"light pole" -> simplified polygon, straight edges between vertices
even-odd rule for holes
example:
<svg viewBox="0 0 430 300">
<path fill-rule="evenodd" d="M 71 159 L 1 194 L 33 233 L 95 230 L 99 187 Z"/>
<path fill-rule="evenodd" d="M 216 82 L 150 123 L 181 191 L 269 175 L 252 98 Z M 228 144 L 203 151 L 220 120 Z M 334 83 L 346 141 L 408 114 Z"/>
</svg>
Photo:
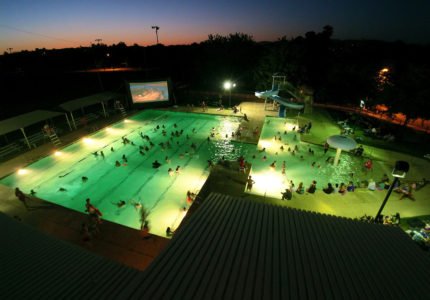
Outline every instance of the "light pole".
<svg viewBox="0 0 430 300">
<path fill-rule="evenodd" d="M 230 82 L 232 81 L 225 81 L 223 86 L 225 90 L 229 91 L 229 107 L 231 107 L 231 89 L 235 87 L 236 85 L 237 84 Z"/>
<path fill-rule="evenodd" d="M 156 36 L 157 42 L 157 46 L 159 44 L 158 35 L 158 31 L 160 28 L 160 27 L 155 25 L 155 26 L 150 27 L 153 29 L 155 29 Z"/>
<path fill-rule="evenodd" d="M 375 222 L 378 222 L 380 218 L 382 211 L 384 208 L 388 200 L 395 185 L 399 182 L 399 178 L 404 178 L 409 170 L 409 163 L 405 161 L 397 161 L 394 168 L 392 172 L 392 176 L 394 177 L 394 181 L 393 182 L 390 186 L 386 196 L 375 218 Z"/>
</svg>

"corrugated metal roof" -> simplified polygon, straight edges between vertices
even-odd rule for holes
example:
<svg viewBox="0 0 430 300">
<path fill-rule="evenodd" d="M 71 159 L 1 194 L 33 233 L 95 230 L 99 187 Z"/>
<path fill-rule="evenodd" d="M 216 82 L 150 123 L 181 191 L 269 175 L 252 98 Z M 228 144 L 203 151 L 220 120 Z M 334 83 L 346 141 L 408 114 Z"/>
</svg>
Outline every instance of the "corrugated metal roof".
<svg viewBox="0 0 430 300">
<path fill-rule="evenodd" d="M 314 299 L 318 298 L 357 299 L 422 299 L 430 296 L 430 257 L 416 246 L 402 229 L 358 222 L 348 219 L 252 202 L 218 194 L 211 194 L 176 235 L 166 249 L 142 274 L 135 278 L 128 289 L 124 290 L 122 297 L 140 299 Z"/>
<path fill-rule="evenodd" d="M 56 239 L 39 232 L 33 228 L 18 222 L 0 213 L 0 237 L 1 241 L 0 252 L 0 299 L 96 299 L 119 298 L 119 294 L 128 286 L 132 278 L 140 272 L 86 251 L 78 247 Z"/>
<path fill-rule="evenodd" d="M 80 109 L 80 108 L 107 101 L 114 99 L 118 99 L 122 96 L 121 95 L 117 93 L 106 91 L 108 92 L 104 92 L 80 98 L 65 102 L 59 105 L 59 107 L 69 112 Z"/>
<path fill-rule="evenodd" d="M 52 111 L 44 110 L 35 110 L 35 111 L 0 121 L 0 135 L 2 135 L 28 126 L 57 116 L 64 115 L 64 113 Z"/>
<path fill-rule="evenodd" d="M 78 247 L 45 235 L 0 213 L 0 240 L 0 299 L 7 299 L 203 299 L 314 299 L 321 298 L 336 299 L 426 299 L 430 293 L 430 259 L 428 254 L 419 249 L 401 229 L 357 222 L 347 219 L 257 203 L 242 199 L 212 193 L 177 233 L 163 253 L 143 273 L 95 255 Z"/>
</svg>

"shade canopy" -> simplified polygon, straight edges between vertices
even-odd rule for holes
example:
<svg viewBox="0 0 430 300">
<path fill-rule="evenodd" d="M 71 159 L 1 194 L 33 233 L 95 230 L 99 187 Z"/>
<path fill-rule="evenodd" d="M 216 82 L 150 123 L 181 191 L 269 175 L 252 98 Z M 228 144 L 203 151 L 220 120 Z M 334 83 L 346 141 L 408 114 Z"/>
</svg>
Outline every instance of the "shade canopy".
<svg viewBox="0 0 430 300">
<path fill-rule="evenodd" d="M 58 106 L 66 111 L 71 112 L 79 109 L 83 107 L 91 106 L 92 105 L 97 104 L 121 97 L 121 94 L 116 93 L 112 92 L 105 92 L 96 94 L 84 97 L 65 102 Z"/>
<path fill-rule="evenodd" d="M 327 143 L 332 147 L 339 149 L 348 151 L 356 148 L 357 144 L 355 140 L 349 137 L 341 135 L 332 135 L 334 136 L 330 136 L 327 140 Z"/>
<path fill-rule="evenodd" d="M 4 120 L 0 122 L 0 135 L 15 131 L 28 126 L 57 116 L 64 115 L 64 113 L 52 111 L 44 110 L 37 110 L 32 112 L 24 114 Z"/>
</svg>

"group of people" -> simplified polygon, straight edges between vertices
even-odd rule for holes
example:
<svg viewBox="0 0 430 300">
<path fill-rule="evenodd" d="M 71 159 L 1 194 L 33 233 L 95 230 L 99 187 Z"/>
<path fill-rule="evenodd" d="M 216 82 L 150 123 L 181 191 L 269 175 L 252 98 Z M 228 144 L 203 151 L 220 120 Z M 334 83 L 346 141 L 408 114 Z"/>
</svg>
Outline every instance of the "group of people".
<svg viewBox="0 0 430 300">
<path fill-rule="evenodd" d="M 309 133 L 312 127 L 312 123 L 311 121 L 309 122 L 303 126 L 298 129 L 298 132 L 302 134 L 305 133 Z"/>
<path fill-rule="evenodd" d="M 295 185 L 292 180 L 290 180 L 287 187 L 284 192 L 281 192 L 282 198 L 281 196 L 281 200 L 291 200 L 293 196 L 293 191 L 298 194 L 304 194 L 305 192 L 313 194 L 316 190 L 316 181 L 312 181 L 312 182 L 309 187 L 305 190 L 303 183 L 301 181 L 295 189 Z"/>
<path fill-rule="evenodd" d="M 328 183 L 327 187 L 323 188 L 323 192 L 327 194 L 334 194 L 338 193 L 344 195 L 348 192 L 354 192 L 356 188 L 356 187 L 353 182 L 354 181 L 349 181 L 349 183 L 347 184 L 343 183 L 343 182 L 339 184 L 337 182 L 334 186 L 330 183 Z"/>
<path fill-rule="evenodd" d="M 348 184 L 343 183 L 337 184 L 328 183 L 326 187 L 321 190 L 326 194 L 339 194 L 344 195 L 348 192 L 354 192 L 358 188 L 353 181 L 349 181 Z M 414 201 L 415 199 L 413 193 L 417 188 L 417 183 L 405 183 L 407 184 L 399 185 L 393 189 L 395 192 L 401 194 L 400 199 L 408 198 Z M 388 178 L 386 179 L 384 174 L 383 180 L 377 184 L 372 178 L 369 182 L 366 189 L 373 191 L 378 189 L 381 190 L 390 188 L 390 183 Z M 310 194 L 314 194 L 317 189 L 317 183 L 314 179 L 309 187 L 304 191 L 303 184 L 301 181 L 295 192 L 298 194 L 303 194 L 305 191 Z M 291 180 L 284 192 L 281 192 L 282 196 L 282 200 L 291 200 L 293 194 L 294 188 L 294 184 Z"/>
<path fill-rule="evenodd" d="M 358 188 L 366 188 L 371 191 L 380 190 L 388 190 L 391 184 L 392 184 L 386 174 L 385 174 L 379 182 L 375 182 L 372 178 L 369 182 L 364 182 L 364 184 L 356 185 L 352 180 L 347 183 L 335 183 L 337 184 L 328 183 L 326 187 L 321 190 L 326 194 L 339 194 L 344 195 L 348 192 L 354 192 Z M 418 183 L 412 182 L 402 184 L 398 183 L 394 188 L 394 192 L 401 194 L 400 199 L 408 198 L 413 201 L 415 201 L 415 196 L 414 198 L 413 192 L 419 189 L 430 181 L 423 179 L 423 181 Z M 314 194 L 317 189 L 317 183 L 314 179 L 309 187 L 305 190 L 304 190 L 302 181 L 299 185 L 295 191 L 299 194 L 303 194 L 305 191 L 310 194 Z M 291 179 L 288 186 L 285 190 L 285 192 L 281 192 L 282 196 L 282 200 L 291 200 L 294 189 L 294 184 Z"/>
<path fill-rule="evenodd" d="M 184 129 L 172 131 L 169 139 L 165 142 L 160 142 L 158 145 L 161 151 L 165 151 L 167 149 L 171 149 L 173 144 L 174 138 L 178 138 L 182 136 L 184 132 Z M 156 145 L 152 141 L 150 137 L 142 132 L 139 132 L 140 136 L 144 142 L 148 142 L 150 145 L 139 145 L 139 153 L 143 156 L 147 155 L 151 149 L 153 149 Z M 127 166 L 128 160 L 127 156 L 123 154 L 120 160 L 115 160 L 115 167 Z M 195 143 L 191 143 L 190 150 L 179 154 L 179 158 L 184 158 L 185 155 L 189 155 L 189 153 L 196 151 L 197 147 Z M 123 145 L 138 146 L 134 142 L 125 136 L 124 135 L 121 139 Z M 154 133 L 161 129 L 163 136 L 167 136 L 166 125 L 157 125 L 154 129 Z M 157 169 L 163 165 L 157 160 L 152 161 L 152 168 Z M 105 157 L 103 151 L 97 151 L 93 152 L 94 157 L 100 155 L 104 158 Z M 171 160 L 166 155 L 166 164 L 169 164 Z M 177 166 L 175 170 L 178 174 L 181 166 Z M 168 173 L 172 176 L 173 171 L 170 167 Z M 177 123 L 172 126 L 176 129 L 178 128 Z M 179 140 L 175 142 L 178 147 L 180 144 Z M 115 148 L 111 147 L 111 152 L 115 152 Z M 193 127 L 193 133 L 196 133 L 196 129 Z M 188 140 L 191 138 L 187 135 L 186 139 Z"/>
</svg>

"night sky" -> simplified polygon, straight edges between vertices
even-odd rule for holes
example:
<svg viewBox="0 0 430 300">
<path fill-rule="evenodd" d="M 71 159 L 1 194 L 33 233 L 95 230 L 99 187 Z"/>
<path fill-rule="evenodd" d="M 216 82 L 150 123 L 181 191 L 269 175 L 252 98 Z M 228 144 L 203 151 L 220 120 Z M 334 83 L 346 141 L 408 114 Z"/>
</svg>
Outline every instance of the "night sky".
<svg viewBox="0 0 430 300">
<path fill-rule="evenodd" d="M 390 41 L 401 40 L 408 42 L 430 43 L 430 0 L 424 0 L 294 0 L 242 0 L 236 1 L 216 0 L 155 0 L 151 1 L 139 0 L 89 0 L 85 1 L 57 0 L 0 0 L 0 53 L 11 47 L 15 51 L 38 48 L 58 48 L 88 46 L 99 37 L 103 43 L 110 44 L 122 41 L 128 44 L 150 45 L 156 42 L 155 33 L 151 26 L 158 25 L 160 42 L 166 45 L 177 44 L 188 44 L 205 40 L 209 34 L 218 33 L 224 35 L 236 32 L 242 32 L 252 35 L 256 41 L 272 41 L 283 36 L 291 37 L 302 35 L 308 31 L 321 31 L 323 26 L 328 24 L 334 27 L 334 38 L 345 39 L 377 39 Z"/>
</svg>

